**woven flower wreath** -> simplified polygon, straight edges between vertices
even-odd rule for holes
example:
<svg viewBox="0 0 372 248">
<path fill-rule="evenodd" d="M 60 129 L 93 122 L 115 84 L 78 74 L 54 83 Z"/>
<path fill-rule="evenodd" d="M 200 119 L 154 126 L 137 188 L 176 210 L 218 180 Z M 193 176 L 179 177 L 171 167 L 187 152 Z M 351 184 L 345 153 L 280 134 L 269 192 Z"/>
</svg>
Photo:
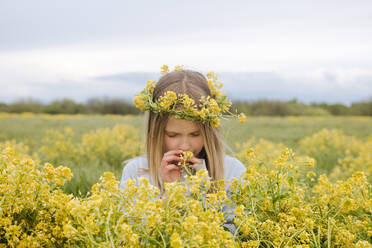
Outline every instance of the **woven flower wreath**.
<svg viewBox="0 0 372 248">
<path fill-rule="evenodd" d="M 227 98 L 225 94 L 221 92 L 222 83 L 218 81 L 217 77 L 213 71 L 206 73 L 209 88 L 212 96 L 201 96 L 199 107 L 187 94 L 177 94 L 172 91 L 168 91 L 157 100 L 153 101 L 153 94 L 156 83 L 154 80 L 147 80 L 145 89 L 135 96 L 134 101 L 136 107 L 144 111 L 150 110 L 156 113 L 173 115 L 177 118 L 181 119 L 199 121 L 203 123 L 210 123 L 211 126 L 218 127 L 220 123 L 220 119 L 226 113 L 239 119 L 241 123 L 245 123 L 246 116 L 242 113 L 238 114 L 234 114 L 229 111 L 232 103 Z M 166 64 L 161 67 L 161 74 L 165 75 L 169 72 L 169 68 Z M 174 67 L 174 71 L 182 71 L 184 67 L 179 65 Z"/>
</svg>

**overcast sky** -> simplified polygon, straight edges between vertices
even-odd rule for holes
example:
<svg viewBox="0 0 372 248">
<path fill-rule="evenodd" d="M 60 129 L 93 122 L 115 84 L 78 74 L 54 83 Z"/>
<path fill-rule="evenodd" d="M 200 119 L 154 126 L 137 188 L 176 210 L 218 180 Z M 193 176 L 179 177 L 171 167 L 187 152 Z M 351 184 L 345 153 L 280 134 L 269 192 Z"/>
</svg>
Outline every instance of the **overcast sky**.
<svg viewBox="0 0 372 248">
<path fill-rule="evenodd" d="M 130 99 L 143 88 L 146 80 L 158 78 L 161 64 L 173 66 L 179 64 L 203 72 L 215 70 L 224 84 L 225 90 L 231 98 L 253 100 L 262 98 L 284 100 L 296 98 L 303 102 L 340 102 L 346 104 L 353 102 L 372 99 L 372 0 L 279 1 L 199 1 L 128 1 L 122 0 L 118 1 L 26 0 L 10 1 L 2 0 L 0 4 L 0 102 L 10 102 L 23 98 L 33 97 L 45 102 L 66 97 L 82 102 L 91 97 L 125 97 Z"/>
</svg>

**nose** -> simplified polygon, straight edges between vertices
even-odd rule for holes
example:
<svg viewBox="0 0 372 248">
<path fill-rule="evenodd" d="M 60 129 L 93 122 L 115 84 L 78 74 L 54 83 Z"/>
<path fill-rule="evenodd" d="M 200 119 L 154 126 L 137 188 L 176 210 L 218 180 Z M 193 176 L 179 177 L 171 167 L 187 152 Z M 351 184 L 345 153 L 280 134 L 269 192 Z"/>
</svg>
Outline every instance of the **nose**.
<svg viewBox="0 0 372 248">
<path fill-rule="evenodd" d="M 186 137 L 182 138 L 179 144 L 178 148 L 181 150 L 186 151 L 190 151 L 192 147 L 190 140 Z"/>
</svg>

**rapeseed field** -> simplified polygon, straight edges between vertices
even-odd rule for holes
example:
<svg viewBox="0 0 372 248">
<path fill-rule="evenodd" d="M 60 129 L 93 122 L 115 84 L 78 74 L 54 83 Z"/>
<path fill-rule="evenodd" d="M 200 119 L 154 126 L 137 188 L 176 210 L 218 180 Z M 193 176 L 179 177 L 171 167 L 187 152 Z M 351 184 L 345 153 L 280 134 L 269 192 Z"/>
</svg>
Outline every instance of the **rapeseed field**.
<svg viewBox="0 0 372 248">
<path fill-rule="evenodd" d="M 143 118 L 136 116 L 84 116 L 19 114 L 0 114 L 0 247 L 372 247 L 372 201 L 371 194 L 372 172 L 372 118 L 348 117 L 290 117 L 286 118 L 248 117 L 245 124 L 226 121 L 221 122 L 229 147 L 228 153 L 234 155 L 246 166 L 247 170 L 240 180 L 232 180 L 226 193 L 227 182 L 210 183 L 206 170 L 199 170 L 195 175 L 187 176 L 185 182 L 166 184 L 167 199 L 159 199 L 160 192 L 144 178 L 139 186 L 129 179 L 124 190 L 119 189 L 118 179 L 126 160 L 143 154 Z"/>
</svg>

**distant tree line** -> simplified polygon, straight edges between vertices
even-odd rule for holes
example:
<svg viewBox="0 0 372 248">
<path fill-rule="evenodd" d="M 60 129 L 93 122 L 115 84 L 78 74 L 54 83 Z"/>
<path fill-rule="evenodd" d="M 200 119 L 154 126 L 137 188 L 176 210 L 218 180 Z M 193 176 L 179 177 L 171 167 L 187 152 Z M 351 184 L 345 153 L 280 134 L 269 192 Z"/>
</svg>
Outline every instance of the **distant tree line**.
<svg viewBox="0 0 372 248">
<path fill-rule="evenodd" d="M 354 103 L 349 106 L 341 104 L 316 103 L 308 104 L 300 103 L 296 99 L 289 101 L 261 100 L 251 101 L 234 101 L 232 106 L 231 111 L 243 112 L 247 115 L 254 116 L 299 116 L 304 115 L 311 116 L 328 115 L 343 116 L 347 115 L 360 116 L 372 116 L 372 100 L 368 101 Z M 0 103 L 0 112 L 16 113 L 29 112 L 36 113 L 59 114 L 117 114 L 122 115 L 131 114 L 135 115 L 140 113 L 133 103 L 123 99 L 97 98 L 92 98 L 83 103 L 79 103 L 69 99 L 57 100 L 47 104 L 44 104 L 36 100 L 21 100 L 8 104 Z"/>
<path fill-rule="evenodd" d="M 141 112 L 131 103 L 127 101 L 122 99 L 97 98 L 93 98 L 88 100 L 84 103 L 78 103 L 70 99 L 56 100 L 52 102 L 47 104 L 43 104 L 36 100 L 20 100 L 13 103 L 9 104 L 0 103 L 0 112 L 16 113 L 29 112 L 35 113 L 58 114 L 117 114 L 121 115 L 132 114 L 137 114 Z"/>
<path fill-rule="evenodd" d="M 353 103 L 349 106 L 341 104 L 317 103 L 306 104 L 298 102 L 296 99 L 289 101 L 283 101 L 261 100 L 253 101 L 249 102 L 245 101 L 237 101 L 233 102 L 232 110 L 236 109 L 241 112 L 243 112 L 247 115 L 256 116 L 260 115 L 267 116 L 298 116 L 302 115 L 313 116 L 325 115 L 344 116 L 348 115 L 359 116 L 372 116 L 372 100 L 363 102 L 359 102 Z"/>
</svg>

